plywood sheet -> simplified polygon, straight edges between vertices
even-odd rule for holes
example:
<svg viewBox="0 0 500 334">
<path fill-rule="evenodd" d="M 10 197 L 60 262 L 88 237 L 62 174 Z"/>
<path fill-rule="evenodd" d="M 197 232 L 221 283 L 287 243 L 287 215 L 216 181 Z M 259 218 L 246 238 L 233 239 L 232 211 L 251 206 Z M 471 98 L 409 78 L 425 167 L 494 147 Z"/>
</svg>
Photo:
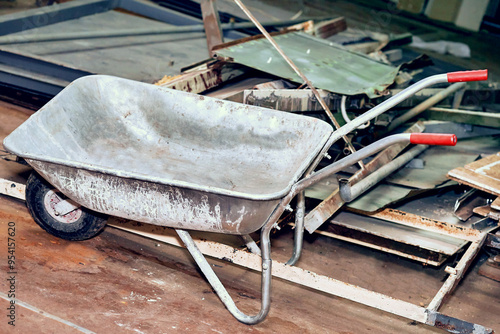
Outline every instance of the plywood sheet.
<svg viewBox="0 0 500 334">
<path fill-rule="evenodd" d="M 448 173 L 448 177 L 459 182 L 495 195 L 500 196 L 500 152 L 458 168 L 453 169 Z"/>
</svg>

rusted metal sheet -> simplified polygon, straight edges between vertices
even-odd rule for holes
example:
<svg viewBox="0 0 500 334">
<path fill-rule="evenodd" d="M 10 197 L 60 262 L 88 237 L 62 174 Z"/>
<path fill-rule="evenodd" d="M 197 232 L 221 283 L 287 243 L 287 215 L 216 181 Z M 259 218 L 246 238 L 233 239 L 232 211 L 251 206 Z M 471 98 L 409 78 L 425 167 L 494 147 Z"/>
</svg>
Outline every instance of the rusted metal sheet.
<svg viewBox="0 0 500 334">
<path fill-rule="evenodd" d="M 353 95 L 366 93 L 371 98 L 380 96 L 382 91 L 394 81 L 398 68 L 379 63 L 369 58 L 318 38 L 313 37 L 303 33 L 292 32 L 286 34 L 274 36 L 275 41 L 316 87 L 340 94 Z M 253 40 L 221 45 L 213 49 L 217 56 L 237 62 L 281 77 L 302 84 L 303 80 L 297 75 L 281 57 L 279 53 L 270 47 L 267 40 L 254 38 Z"/>
<path fill-rule="evenodd" d="M 363 241 L 370 242 L 370 238 L 373 238 L 375 243 L 382 246 L 390 244 L 390 241 L 396 242 L 406 245 L 406 249 L 400 245 L 397 249 L 407 253 L 409 255 L 414 255 L 422 258 L 432 252 L 436 255 L 441 254 L 449 256 L 457 253 L 463 247 L 467 244 L 467 241 L 454 237 L 427 231 L 413 227 L 405 226 L 393 222 L 381 220 L 374 217 L 370 217 L 347 211 L 342 211 L 327 222 L 321 229 L 325 231 L 336 232 L 345 236 L 350 236 L 351 231 L 366 233 L 370 235 L 362 238 Z M 438 261 L 439 257 L 436 256 L 429 258 L 434 261 Z M 414 253 L 411 252 L 414 248 L 421 248 Z M 384 243 L 380 238 L 387 240 Z"/>
<path fill-rule="evenodd" d="M 500 153 L 497 153 L 490 156 L 455 169 L 449 171 L 448 176 L 451 179 L 459 182 L 495 195 L 500 196 Z"/>
<path fill-rule="evenodd" d="M 445 222 L 394 209 L 388 208 L 378 212 L 372 213 L 361 212 L 355 209 L 355 212 L 367 215 L 367 216 L 393 222 L 426 230 L 459 238 L 464 240 L 473 241 L 478 240 L 483 234 L 479 231 L 474 229 Z"/>
<path fill-rule="evenodd" d="M 200 4 L 201 8 L 206 37 L 207 41 L 207 45 L 209 56 L 213 55 L 212 54 L 212 48 L 216 45 L 222 44 L 224 41 L 223 34 L 221 29 L 219 16 L 216 8 L 215 1 L 217 0 L 202 0 Z"/>
<path fill-rule="evenodd" d="M 447 257 L 437 252 L 427 251 L 419 247 L 415 247 L 402 243 L 376 236 L 371 233 L 365 233 L 349 228 L 333 224 L 329 224 L 326 230 L 317 229 L 314 233 L 341 240 L 366 247 L 379 250 L 387 253 L 396 255 L 433 266 L 440 266 L 445 261 Z"/>
</svg>

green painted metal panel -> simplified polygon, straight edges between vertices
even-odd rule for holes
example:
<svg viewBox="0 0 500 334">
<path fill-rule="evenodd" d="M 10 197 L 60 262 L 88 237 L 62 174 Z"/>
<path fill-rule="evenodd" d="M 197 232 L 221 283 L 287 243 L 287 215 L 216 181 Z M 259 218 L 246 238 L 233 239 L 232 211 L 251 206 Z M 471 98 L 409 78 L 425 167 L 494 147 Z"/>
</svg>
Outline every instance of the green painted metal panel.
<svg viewBox="0 0 500 334">
<path fill-rule="evenodd" d="M 347 95 L 366 94 L 371 98 L 376 97 L 392 83 L 398 72 L 399 68 L 384 64 L 374 60 L 362 54 L 350 51 L 339 45 L 299 32 L 294 32 L 275 36 L 275 40 L 285 53 L 317 88 L 324 89 L 335 93 Z M 218 56 L 231 58 L 236 62 L 299 83 L 303 83 L 300 78 L 265 38 L 260 38 L 221 48 L 215 51 Z"/>
</svg>

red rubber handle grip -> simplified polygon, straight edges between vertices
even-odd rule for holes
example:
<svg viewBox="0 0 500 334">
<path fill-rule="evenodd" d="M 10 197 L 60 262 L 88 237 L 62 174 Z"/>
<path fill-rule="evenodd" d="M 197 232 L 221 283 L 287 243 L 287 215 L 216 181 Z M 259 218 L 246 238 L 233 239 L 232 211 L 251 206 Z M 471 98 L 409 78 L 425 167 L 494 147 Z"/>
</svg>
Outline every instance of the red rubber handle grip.
<svg viewBox="0 0 500 334">
<path fill-rule="evenodd" d="M 457 138 L 455 134 L 446 134 L 424 133 L 411 133 L 410 136 L 410 142 L 413 144 L 437 145 L 450 146 L 455 146 L 457 142 Z"/>
<path fill-rule="evenodd" d="M 462 71 L 447 73 L 448 82 L 452 83 L 455 82 L 481 81 L 487 80 L 488 78 L 488 70 L 476 70 L 472 71 Z"/>
</svg>

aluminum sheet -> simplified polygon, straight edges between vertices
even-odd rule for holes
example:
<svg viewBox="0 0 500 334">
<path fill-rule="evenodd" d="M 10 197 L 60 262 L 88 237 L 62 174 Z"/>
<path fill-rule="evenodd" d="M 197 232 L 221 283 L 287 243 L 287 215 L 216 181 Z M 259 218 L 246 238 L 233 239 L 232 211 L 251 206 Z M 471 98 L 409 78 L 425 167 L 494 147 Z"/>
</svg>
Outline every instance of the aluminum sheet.
<svg viewBox="0 0 500 334">
<path fill-rule="evenodd" d="M 376 61 L 362 54 L 350 51 L 339 45 L 298 32 L 282 34 L 273 37 L 285 53 L 301 70 L 316 87 L 340 94 L 349 95 L 366 94 L 371 98 L 377 97 L 394 81 L 399 69 Z M 292 69 L 266 39 L 261 38 L 223 47 L 214 51 L 218 56 L 231 58 L 236 62 L 302 84 L 302 80 Z"/>
</svg>

